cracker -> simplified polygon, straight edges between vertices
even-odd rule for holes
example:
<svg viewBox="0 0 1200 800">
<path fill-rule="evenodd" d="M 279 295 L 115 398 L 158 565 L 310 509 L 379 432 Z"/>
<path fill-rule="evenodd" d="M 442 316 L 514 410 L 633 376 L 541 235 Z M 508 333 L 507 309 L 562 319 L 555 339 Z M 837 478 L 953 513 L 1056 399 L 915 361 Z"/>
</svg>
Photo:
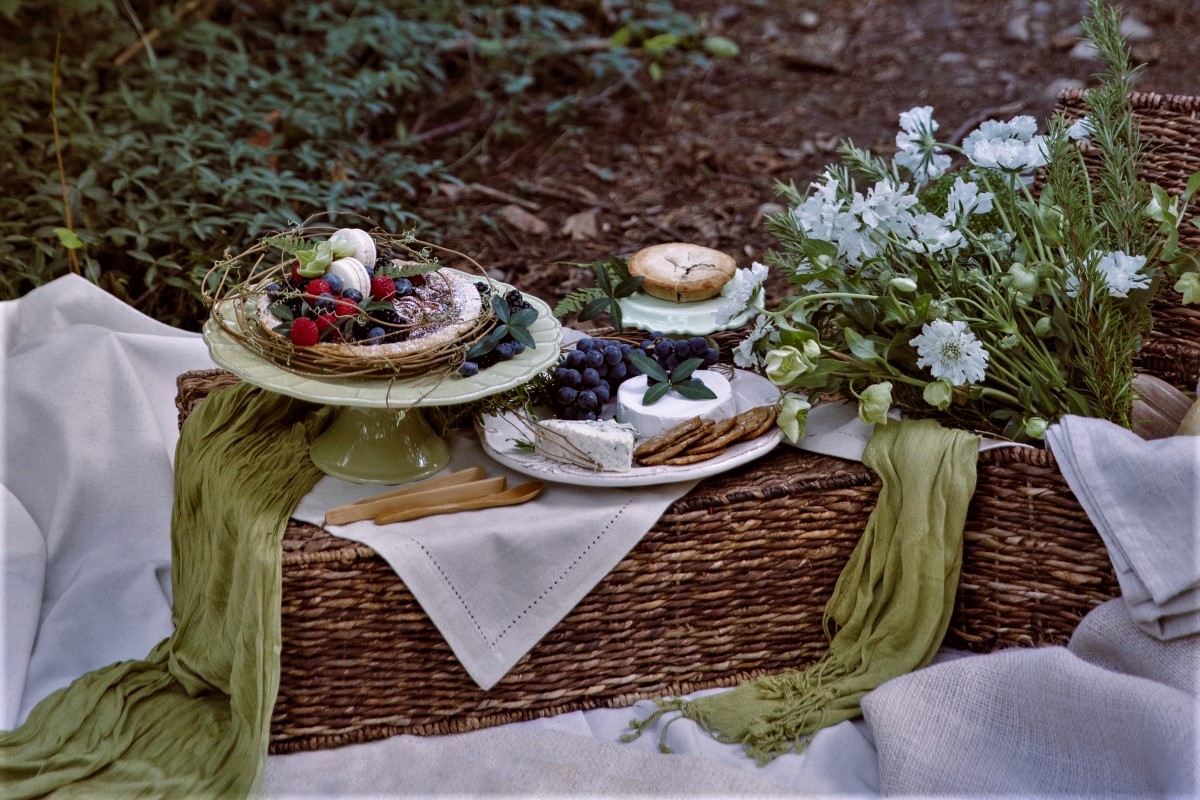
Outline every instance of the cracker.
<svg viewBox="0 0 1200 800">
<path fill-rule="evenodd" d="M 641 443 L 634 451 L 635 459 L 650 455 L 674 443 L 681 437 L 691 433 L 702 426 L 705 421 L 701 417 L 697 416 L 675 426 Z"/>
<path fill-rule="evenodd" d="M 725 448 L 723 447 L 717 450 L 703 453 L 689 453 L 673 457 L 663 462 L 663 465 L 674 466 L 680 466 L 700 462 L 714 458 L 722 454 Z"/>
<path fill-rule="evenodd" d="M 737 416 L 720 421 L 714 429 L 711 435 L 706 439 L 693 445 L 690 449 L 690 453 L 697 454 L 725 448 L 725 446 L 738 440 L 745 432 L 740 426 Z"/>
<path fill-rule="evenodd" d="M 750 440 L 768 432 L 774 425 L 777 419 L 778 411 L 776 407 L 772 406 L 762 406 L 750 411 L 765 411 L 766 413 L 761 415 L 762 419 L 761 423 L 754 429 L 743 436 L 741 440 Z"/>
<path fill-rule="evenodd" d="M 700 427 L 668 446 L 650 455 L 638 459 L 638 462 L 646 466 L 656 466 L 677 455 L 690 445 L 707 435 L 715 423 L 710 420 L 704 420 Z"/>
</svg>

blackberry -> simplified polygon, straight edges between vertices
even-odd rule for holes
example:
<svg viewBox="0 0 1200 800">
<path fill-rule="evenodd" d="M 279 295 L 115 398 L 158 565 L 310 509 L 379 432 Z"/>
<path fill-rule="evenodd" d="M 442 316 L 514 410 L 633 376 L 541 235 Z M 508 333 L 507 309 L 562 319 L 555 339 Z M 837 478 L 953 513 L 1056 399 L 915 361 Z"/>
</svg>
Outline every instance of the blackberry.
<svg viewBox="0 0 1200 800">
<path fill-rule="evenodd" d="M 381 323 L 386 326 L 396 326 L 401 324 L 399 315 L 394 308 L 387 308 L 372 312 L 370 316 L 378 323 Z"/>
<path fill-rule="evenodd" d="M 510 304 L 510 308 L 514 303 L 520 303 L 523 299 L 521 294 L 517 289 L 513 289 L 505 294 L 504 299 Z"/>
<path fill-rule="evenodd" d="M 289 309 L 294 317 L 299 317 L 304 304 L 303 299 L 297 295 L 292 295 L 294 296 L 286 297 L 283 301 L 284 305 Z"/>
<path fill-rule="evenodd" d="M 481 296 L 486 296 L 490 294 L 491 290 L 490 286 L 485 283 L 476 283 L 475 285 L 478 291 Z"/>
</svg>

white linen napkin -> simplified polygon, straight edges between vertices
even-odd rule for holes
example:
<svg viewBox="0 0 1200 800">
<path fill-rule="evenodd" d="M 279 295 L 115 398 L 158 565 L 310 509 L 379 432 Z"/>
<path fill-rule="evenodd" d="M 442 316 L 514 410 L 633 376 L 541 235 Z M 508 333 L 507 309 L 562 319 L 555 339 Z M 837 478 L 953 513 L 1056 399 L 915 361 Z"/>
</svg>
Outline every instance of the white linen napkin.
<svg viewBox="0 0 1200 800">
<path fill-rule="evenodd" d="M 1132 617 L 1144 630 L 1162 639 L 1200 631 L 1200 437 L 1179 436 L 1148 441 L 1106 420 L 1067 416 L 1048 430 L 1047 440 L 1071 489 L 1104 540 Z"/>
<path fill-rule="evenodd" d="M 382 526 L 367 521 L 326 528 L 333 534 L 371 546 L 395 571 L 437 627 L 472 678 L 485 690 L 494 685 L 618 564 L 674 501 L 688 492 L 697 481 L 633 488 L 588 488 L 546 481 L 544 494 L 527 504 L 433 516 Z M 381 492 L 382 487 L 357 485 L 326 476 L 302 501 L 293 516 L 320 526 L 328 509 Z M 473 434 L 457 433 L 452 436 L 449 471 L 484 465 L 490 475 L 506 475 L 510 487 L 532 479 L 507 469 L 487 457 Z"/>
</svg>

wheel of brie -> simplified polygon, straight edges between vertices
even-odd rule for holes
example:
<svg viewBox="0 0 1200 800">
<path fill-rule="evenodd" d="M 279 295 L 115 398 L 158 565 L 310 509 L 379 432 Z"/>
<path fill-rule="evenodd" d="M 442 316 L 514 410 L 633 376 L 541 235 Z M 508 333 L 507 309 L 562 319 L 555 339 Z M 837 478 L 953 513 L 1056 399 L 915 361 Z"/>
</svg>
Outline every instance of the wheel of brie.
<svg viewBox="0 0 1200 800">
<path fill-rule="evenodd" d="M 639 251 L 630 258 L 628 268 L 630 275 L 643 278 L 642 291 L 661 299 L 682 303 L 701 301 L 717 296 L 737 270 L 735 259 L 725 253 L 706 247 L 679 242 L 655 245 Z"/>
<path fill-rule="evenodd" d="M 719 421 L 736 413 L 736 402 L 729 381 L 719 373 L 711 370 L 696 370 L 691 376 L 705 385 L 717 396 L 713 399 L 699 400 L 686 399 L 673 390 L 654 403 L 646 406 L 643 402 L 648 383 L 645 374 L 624 381 L 618 388 L 616 418 L 620 422 L 631 424 L 642 439 L 649 439 L 695 416 Z"/>
<path fill-rule="evenodd" d="M 392 357 L 421 353 L 454 341 L 470 333 L 483 310 L 479 291 L 472 280 L 457 272 L 443 269 L 426 274 L 424 283 L 407 296 L 393 299 L 392 304 L 399 318 L 409 325 L 406 340 L 381 344 L 353 343 L 320 343 L 307 348 L 318 352 L 369 358 Z M 282 321 L 270 311 L 270 298 L 263 292 L 256 301 L 258 320 L 263 329 L 283 339 L 283 334 L 272 331 Z"/>
</svg>

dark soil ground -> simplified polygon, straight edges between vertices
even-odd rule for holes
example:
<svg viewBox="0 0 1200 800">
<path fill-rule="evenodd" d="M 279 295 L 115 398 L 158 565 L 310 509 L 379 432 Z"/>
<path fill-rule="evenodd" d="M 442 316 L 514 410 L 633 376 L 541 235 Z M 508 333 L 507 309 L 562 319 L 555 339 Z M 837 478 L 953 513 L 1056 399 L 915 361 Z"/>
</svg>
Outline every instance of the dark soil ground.
<svg viewBox="0 0 1200 800">
<path fill-rule="evenodd" d="M 695 0 L 680 5 L 709 19 L 711 31 L 734 39 L 741 55 L 661 82 L 640 96 L 632 94 L 596 109 L 573 130 L 536 132 L 524 144 L 500 147 L 491 144 L 464 154 L 448 144 L 440 155 L 448 162 L 463 160 L 456 172 L 472 184 L 469 188 L 428 187 L 419 211 L 449 244 L 470 253 L 500 277 L 552 302 L 591 276 L 568 265 L 631 252 L 657 242 L 683 240 L 711 246 L 737 256 L 741 267 L 761 258 L 773 244 L 761 221 L 773 208 L 776 180 L 806 185 L 834 158 L 838 141 L 848 138 L 881 154 L 892 154 L 899 113 L 915 105 L 933 105 L 943 140 L 958 140 L 982 120 L 1024 113 L 1047 118 L 1061 89 L 1089 85 L 1101 64 L 1077 51 L 1077 25 L 1087 6 L 1078 0 L 791 0 L 736 4 Z M 1126 4 L 1135 58 L 1148 64 L 1137 88 L 1160 93 L 1200 94 L 1200 4 L 1175 0 L 1143 0 Z"/>
</svg>

